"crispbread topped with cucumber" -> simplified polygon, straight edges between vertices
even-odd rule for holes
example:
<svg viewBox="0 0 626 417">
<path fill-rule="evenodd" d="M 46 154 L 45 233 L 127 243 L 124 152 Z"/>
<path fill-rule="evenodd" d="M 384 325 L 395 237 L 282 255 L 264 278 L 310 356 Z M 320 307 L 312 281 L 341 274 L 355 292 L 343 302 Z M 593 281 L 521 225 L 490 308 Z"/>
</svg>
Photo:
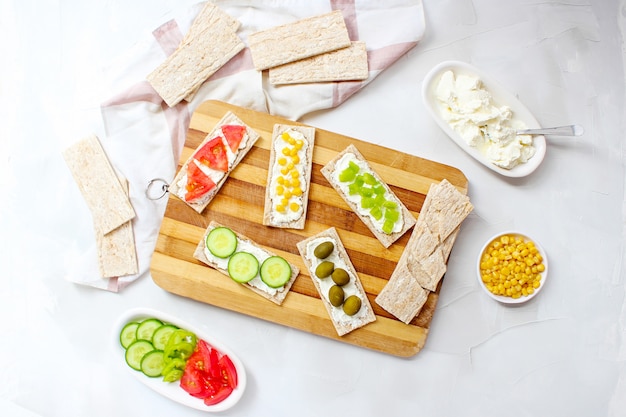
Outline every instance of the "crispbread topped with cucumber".
<svg viewBox="0 0 626 417">
<path fill-rule="evenodd" d="M 224 225 L 211 221 L 205 232 L 194 253 L 195 258 L 220 272 L 265 298 L 279 305 L 283 302 L 299 272 L 299 268 L 278 255 L 267 250 L 245 236 Z"/>
</svg>

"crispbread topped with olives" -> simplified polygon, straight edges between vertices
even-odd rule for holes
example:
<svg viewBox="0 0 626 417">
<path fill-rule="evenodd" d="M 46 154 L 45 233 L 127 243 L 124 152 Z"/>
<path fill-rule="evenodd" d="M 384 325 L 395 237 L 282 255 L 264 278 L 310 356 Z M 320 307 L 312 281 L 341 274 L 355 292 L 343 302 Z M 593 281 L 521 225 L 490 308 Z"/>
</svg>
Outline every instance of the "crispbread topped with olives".
<svg viewBox="0 0 626 417">
<path fill-rule="evenodd" d="M 297 246 L 304 263 L 334 326 L 340 337 L 352 331 L 376 320 L 376 317 L 355 269 L 351 262 L 347 253 L 335 228 L 332 227 L 324 231 L 299 242 Z"/>
</svg>

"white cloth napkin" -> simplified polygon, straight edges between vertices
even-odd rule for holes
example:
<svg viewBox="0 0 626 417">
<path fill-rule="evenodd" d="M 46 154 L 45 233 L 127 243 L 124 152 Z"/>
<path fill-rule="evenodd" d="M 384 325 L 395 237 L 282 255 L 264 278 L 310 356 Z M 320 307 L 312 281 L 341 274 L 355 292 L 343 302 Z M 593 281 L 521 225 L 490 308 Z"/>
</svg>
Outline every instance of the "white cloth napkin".
<svg viewBox="0 0 626 417">
<path fill-rule="evenodd" d="M 95 247 L 85 249 L 84 262 L 68 274 L 67 280 L 115 292 L 147 273 L 168 198 L 153 201 L 146 197 L 145 190 L 150 179 L 161 178 L 168 182 L 173 178 L 192 113 L 199 104 L 207 100 L 218 100 L 295 120 L 310 112 L 338 106 L 367 85 L 421 40 L 425 30 L 424 12 L 421 0 L 339 0 L 321 1 L 299 0 L 216 0 L 215 4 L 242 23 L 238 33 L 246 44 L 249 33 L 338 9 L 342 11 L 352 40 L 365 41 L 368 53 L 369 77 L 365 81 L 321 83 L 279 86 L 270 85 L 267 74 L 254 70 L 249 48 L 242 51 L 205 82 L 191 102 L 182 102 L 170 109 L 145 80 L 147 74 L 160 64 L 176 47 L 205 3 L 199 3 L 188 9 L 176 11 L 171 18 L 140 40 L 106 69 L 107 88 L 113 95 L 102 103 L 101 109 L 106 136 L 100 139 L 112 163 L 129 180 L 131 202 L 137 214 L 133 222 L 139 262 L 138 275 L 107 279 L 100 278 L 95 267 Z"/>
</svg>

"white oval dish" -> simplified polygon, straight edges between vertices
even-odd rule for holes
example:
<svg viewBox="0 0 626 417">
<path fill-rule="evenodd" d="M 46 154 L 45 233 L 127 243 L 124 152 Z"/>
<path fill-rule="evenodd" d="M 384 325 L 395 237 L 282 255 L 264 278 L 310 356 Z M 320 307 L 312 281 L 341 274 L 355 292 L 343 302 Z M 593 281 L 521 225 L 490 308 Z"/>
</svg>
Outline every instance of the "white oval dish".
<svg viewBox="0 0 626 417">
<path fill-rule="evenodd" d="M 128 371 L 140 381 L 155 391 L 164 396 L 183 405 L 205 412 L 219 412 L 229 409 L 239 401 L 245 391 L 247 380 L 245 369 L 239 358 L 227 347 L 192 325 L 166 313 L 146 308 L 137 308 L 126 311 L 118 318 L 112 330 L 112 349 L 117 359 Z M 192 396 L 180 387 L 179 381 L 171 383 L 164 382 L 161 378 L 151 378 L 129 367 L 125 361 L 125 350 L 120 343 L 120 333 L 125 324 L 131 321 L 144 319 L 154 317 L 166 323 L 170 323 L 195 333 L 198 339 L 202 339 L 221 352 L 229 356 L 237 370 L 238 384 L 229 397 L 217 404 L 209 406 L 204 404 L 203 400 Z"/>
<path fill-rule="evenodd" d="M 518 231 L 505 231 L 497 234 L 488 239 L 481 249 L 479 253 L 476 266 L 477 278 L 481 287 L 488 296 L 497 301 L 506 304 L 521 304 L 526 302 L 535 297 L 544 288 L 548 274 L 548 259 L 546 253 L 539 243 L 534 239 L 525 234 Z M 542 277 L 540 282 L 540 286 L 530 295 L 517 298 L 508 297 L 494 294 L 488 290 L 482 280 L 480 269 L 481 258 L 486 249 L 494 240 L 498 239 L 504 235 L 511 235 L 518 236 L 524 239 L 524 241 L 532 241 L 542 257 L 545 270 L 541 273 Z"/>
<path fill-rule="evenodd" d="M 456 74 L 472 75 L 479 78 L 487 90 L 491 93 L 494 103 L 510 106 L 514 118 L 522 121 L 530 128 L 537 128 L 541 127 L 530 111 L 511 93 L 493 79 L 483 72 L 471 65 L 460 61 L 444 61 L 436 66 L 425 76 L 422 87 L 422 94 L 424 103 L 428 111 L 439 126 L 458 146 L 482 164 L 501 175 L 509 177 L 524 177 L 534 172 L 544 159 L 546 148 L 545 136 L 539 135 L 533 137 L 533 144 L 536 149 L 535 155 L 526 162 L 509 169 L 502 168 L 494 164 L 477 149 L 468 145 L 463 139 L 441 116 L 438 109 L 435 93 L 437 85 L 442 74 L 447 70 L 451 70 Z"/>
</svg>

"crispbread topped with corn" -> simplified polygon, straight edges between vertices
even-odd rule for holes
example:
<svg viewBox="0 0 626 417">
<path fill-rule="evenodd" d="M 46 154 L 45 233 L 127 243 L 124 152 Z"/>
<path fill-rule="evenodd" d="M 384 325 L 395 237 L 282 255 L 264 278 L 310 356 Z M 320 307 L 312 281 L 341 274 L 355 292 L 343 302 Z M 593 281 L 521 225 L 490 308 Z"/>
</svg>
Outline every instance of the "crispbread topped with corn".
<svg viewBox="0 0 626 417">
<path fill-rule="evenodd" d="M 315 128 L 306 126 L 283 124 L 275 124 L 273 130 L 265 198 L 263 225 L 284 228 L 303 229 L 305 224 L 312 166 L 312 158 L 315 136 Z"/>
</svg>

